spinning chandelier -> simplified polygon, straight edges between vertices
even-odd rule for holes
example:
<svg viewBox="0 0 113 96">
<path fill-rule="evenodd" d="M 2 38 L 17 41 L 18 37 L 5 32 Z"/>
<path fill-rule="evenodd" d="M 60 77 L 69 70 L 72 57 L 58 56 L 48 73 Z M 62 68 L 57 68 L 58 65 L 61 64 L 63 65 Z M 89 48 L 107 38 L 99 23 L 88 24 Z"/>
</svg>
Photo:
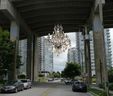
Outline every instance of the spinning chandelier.
<svg viewBox="0 0 113 96">
<path fill-rule="evenodd" d="M 53 52 L 57 53 L 57 55 L 58 55 L 63 52 L 64 52 L 71 46 L 71 42 L 68 36 L 66 36 L 68 35 L 64 33 L 62 25 L 58 24 L 54 26 L 54 30 L 52 34 L 53 35 L 48 34 L 48 41 L 52 44 L 53 48 Z"/>
</svg>

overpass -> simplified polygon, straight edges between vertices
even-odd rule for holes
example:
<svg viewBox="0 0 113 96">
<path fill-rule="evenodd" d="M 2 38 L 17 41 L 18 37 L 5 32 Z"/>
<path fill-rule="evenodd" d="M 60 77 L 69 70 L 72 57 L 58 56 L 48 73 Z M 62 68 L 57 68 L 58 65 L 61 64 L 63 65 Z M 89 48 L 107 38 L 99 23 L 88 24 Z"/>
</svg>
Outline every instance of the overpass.
<svg viewBox="0 0 113 96">
<path fill-rule="evenodd" d="M 28 78 L 35 80 L 37 75 L 36 72 L 36 68 L 38 67 L 36 64 L 37 60 L 36 59 L 37 52 L 36 54 L 36 37 L 47 35 L 48 33 L 52 33 L 54 25 L 57 24 L 62 24 L 65 32 L 83 32 L 84 39 L 85 45 L 85 55 L 86 73 L 88 73 L 88 82 L 90 82 L 91 72 L 91 67 L 89 49 L 89 38 L 87 38 L 90 30 L 93 30 L 94 34 L 94 43 L 96 68 L 96 72 L 97 82 L 98 84 L 104 81 L 107 81 L 107 77 L 105 55 L 105 51 L 103 35 L 104 28 L 112 28 L 113 26 L 113 1 L 111 0 L 0 0 L 0 26 L 10 31 L 11 39 L 11 40 L 15 41 L 16 39 L 16 45 L 17 45 L 16 49 L 18 49 L 18 40 L 21 39 L 27 38 L 28 43 L 27 44 L 27 55 L 28 53 L 27 60 L 27 74 Z M 13 73 L 17 72 L 16 71 L 15 69 L 15 65 L 14 63 Z M 101 70 L 100 64 L 102 64 L 102 73 L 100 73 L 100 68 Z M 12 76 L 14 76 L 11 78 L 16 78 L 14 73 Z"/>
</svg>

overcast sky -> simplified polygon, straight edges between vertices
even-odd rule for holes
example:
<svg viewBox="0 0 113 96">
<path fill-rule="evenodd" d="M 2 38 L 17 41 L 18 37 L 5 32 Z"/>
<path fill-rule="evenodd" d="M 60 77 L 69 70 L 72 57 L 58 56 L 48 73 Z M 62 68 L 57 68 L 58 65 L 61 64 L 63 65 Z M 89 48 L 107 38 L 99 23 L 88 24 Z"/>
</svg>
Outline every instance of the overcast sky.
<svg viewBox="0 0 113 96">
<path fill-rule="evenodd" d="M 110 29 L 110 37 L 111 37 L 111 48 L 112 48 L 111 52 L 112 51 L 112 61 L 113 61 L 113 28 L 112 29 Z M 112 63 L 113 64 L 113 63 Z M 113 65 L 112 66 L 113 66 Z"/>
<path fill-rule="evenodd" d="M 67 51 L 63 53 L 58 56 L 55 54 L 54 55 L 54 71 L 62 71 L 64 68 L 67 61 Z M 71 47 L 75 47 L 76 46 L 75 37 L 75 33 L 67 33 L 69 37 L 71 40 Z M 112 55 L 113 53 L 113 29 L 110 29 L 111 41 L 112 51 Z M 112 62 L 113 60 L 113 54 L 112 56 Z"/>
<path fill-rule="evenodd" d="M 64 51 L 61 55 L 60 53 L 58 57 L 54 52 L 54 61 L 53 59 L 54 63 L 54 71 L 62 71 L 64 68 L 67 61 L 67 49 L 65 53 Z M 75 42 L 76 44 L 75 39 L 75 32 L 71 33 L 67 33 L 67 34 L 69 37 L 71 41 L 71 47 L 75 47 Z"/>
</svg>

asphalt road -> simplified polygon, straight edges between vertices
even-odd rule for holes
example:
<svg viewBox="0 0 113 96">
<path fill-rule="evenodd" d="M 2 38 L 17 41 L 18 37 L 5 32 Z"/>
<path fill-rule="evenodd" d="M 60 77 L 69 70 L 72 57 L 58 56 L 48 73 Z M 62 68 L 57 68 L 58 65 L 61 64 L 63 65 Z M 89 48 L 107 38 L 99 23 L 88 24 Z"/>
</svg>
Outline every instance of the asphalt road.
<svg viewBox="0 0 113 96">
<path fill-rule="evenodd" d="M 39 83 L 41 84 L 34 84 L 34 87 L 30 89 L 18 92 L 19 93 L 2 93 L 4 94 L 0 93 L 0 96 L 92 96 L 88 94 L 90 93 L 82 93 L 76 92 L 72 92 L 71 87 L 70 85 L 61 84 L 57 83 L 41 83 L 43 84 Z"/>
</svg>

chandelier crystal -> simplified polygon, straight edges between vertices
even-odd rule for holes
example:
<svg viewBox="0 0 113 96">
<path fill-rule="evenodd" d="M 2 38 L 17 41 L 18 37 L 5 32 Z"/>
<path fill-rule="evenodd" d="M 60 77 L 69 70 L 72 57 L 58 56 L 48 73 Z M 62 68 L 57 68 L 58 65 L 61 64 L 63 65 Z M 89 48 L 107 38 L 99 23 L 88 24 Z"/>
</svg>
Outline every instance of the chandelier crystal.
<svg viewBox="0 0 113 96">
<path fill-rule="evenodd" d="M 53 52 L 57 53 L 57 55 L 58 55 L 63 52 L 64 52 L 71 46 L 71 42 L 68 36 L 66 36 L 68 35 L 64 33 L 62 25 L 58 24 L 54 26 L 54 30 L 52 34 L 53 35 L 48 34 L 48 41 L 52 44 L 53 48 Z"/>
</svg>

